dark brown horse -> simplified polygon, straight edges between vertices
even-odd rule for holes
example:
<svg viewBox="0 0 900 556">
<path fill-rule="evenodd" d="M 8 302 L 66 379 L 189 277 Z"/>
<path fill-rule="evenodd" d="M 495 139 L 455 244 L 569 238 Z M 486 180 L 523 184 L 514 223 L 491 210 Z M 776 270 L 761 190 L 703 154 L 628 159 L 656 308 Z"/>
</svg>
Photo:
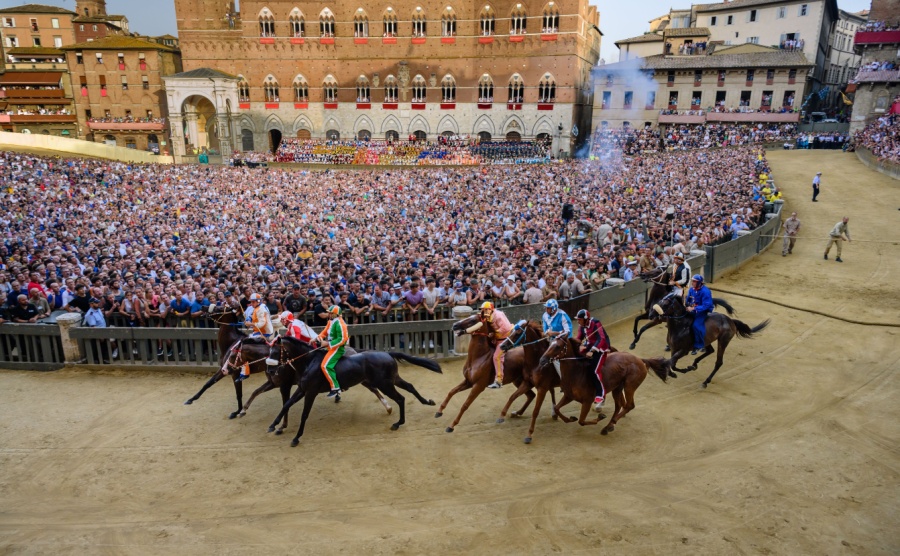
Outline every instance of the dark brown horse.
<svg viewBox="0 0 900 556">
<path fill-rule="evenodd" d="M 463 370 L 463 381 L 448 392 L 435 417 L 441 417 L 451 398 L 459 392 L 471 389 L 456 418 L 450 426 L 446 428 L 446 432 L 453 432 L 471 403 L 495 380 L 493 357 L 495 346 L 484 326 L 479 312 L 454 324 L 452 328 L 457 337 L 468 333 L 472 336 Z M 520 348 L 508 350 L 505 356 L 503 384 L 513 383 L 518 387 L 522 384 L 524 369 L 524 351 Z M 525 391 L 526 401 L 520 410 L 511 414 L 511 416 L 520 417 L 535 397 L 534 393 L 530 388 Z"/>
<path fill-rule="evenodd" d="M 545 365 L 554 360 L 559 360 L 562 374 L 561 386 L 563 397 L 555 408 L 559 416 L 564 422 L 569 423 L 577 420 L 560 413 L 561 408 L 573 401 L 581 402 L 581 412 L 577 421 L 581 425 L 597 425 L 605 416 L 601 413 L 596 420 L 586 421 L 595 396 L 595 385 L 590 375 L 594 372 L 595 362 L 591 359 L 578 356 L 579 344 L 575 339 L 558 338 L 551 342 L 550 346 L 541 359 L 541 364 Z M 603 382 L 606 392 L 611 393 L 615 402 L 615 408 L 608 424 L 602 429 L 601 434 L 605 435 L 614 430 L 616 423 L 635 407 L 634 393 L 648 375 L 648 366 L 662 381 L 666 382 L 668 368 L 665 358 L 642 359 L 628 352 L 613 352 L 608 354 L 602 372 Z"/>
<path fill-rule="evenodd" d="M 669 283 L 671 276 L 667 270 L 658 269 L 657 271 L 640 274 L 642 279 L 653 284 L 646 296 L 644 312 L 638 315 L 634 320 L 633 331 L 634 338 L 628 349 L 634 349 L 645 331 L 664 322 L 663 318 L 657 313 L 653 311 L 653 306 L 657 304 L 667 295 L 672 292 L 673 288 Z M 730 316 L 734 314 L 733 308 L 726 300 L 719 298 L 713 298 L 714 305 L 725 309 Z M 643 320 L 651 320 L 638 331 L 638 323 Z"/>
<path fill-rule="evenodd" d="M 265 342 L 256 342 L 251 340 L 237 328 L 242 324 L 240 311 L 231 305 L 210 312 L 208 317 L 219 325 L 217 337 L 219 352 L 219 363 L 220 367 L 196 394 L 184 403 L 190 405 L 202 396 L 204 392 L 224 377 L 230 375 L 234 385 L 238 405 L 238 409 L 229 415 L 230 419 L 245 415 L 251 403 L 260 394 L 272 389 L 276 386 L 267 378 L 266 382 L 252 393 L 246 405 L 242 405 L 242 382 L 236 380 L 244 364 L 249 364 L 250 373 L 253 374 L 267 371 L 265 360 L 269 355 L 271 350 Z"/>
<path fill-rule="evenodd" d="M 515 398 L 529 391 L 533 388 L 537 389 L 536 400 L 528 433 L 524 440 L 527 445 L 531 443 L 537 420 L 546 394 L 549 390 L 553 399 L 554 388 L 560 386 L 560 377 L 553 365 L 540 365 L 540 359 L 549 346 L 549 340 L 544 337 L 542 325 L 535 322 L 522 321 L 517 323 L 509 336 L 501 344 L 501 348 L 505 351 L 521 346 L 525 356 L 523 378 L 516 391 L 510 398 L 502 410 L 498 422 L 503 422 L 505 415 Z M 554 420 L 556 416 L 555 409 L 551 408 Z M 554 406 L 556 400 L 552 399 Z"/>
<path fill-rule="evenodd" d="M 769 325 L 770 320 L 766 320 L 753 328 L 739 320 L 717 313 L 711 313 L 705 318 L 706 331 L 704 352 L 687 368 L 683 370 L 676 367 L 678 360 L 689 352 L 693 348 L 692 314 L 688 312 L 680 296 L 668 294 L 652 309 L 658 314 L 663 316 L 668 322 L 668 332 L 667 341 L 672 353 L 669 362 L 670 368 L 682 373 L 696 370 L 699 362 L 717 351 L 712 346 L 713 341 L 718 343 L 718 353 L 714 369 L 707 379 L 702 383 L 702 387 L 706 388 L 722 365 L 725 351 L 731 340 L 736 336 L 749 339 Z"/>
</svg>

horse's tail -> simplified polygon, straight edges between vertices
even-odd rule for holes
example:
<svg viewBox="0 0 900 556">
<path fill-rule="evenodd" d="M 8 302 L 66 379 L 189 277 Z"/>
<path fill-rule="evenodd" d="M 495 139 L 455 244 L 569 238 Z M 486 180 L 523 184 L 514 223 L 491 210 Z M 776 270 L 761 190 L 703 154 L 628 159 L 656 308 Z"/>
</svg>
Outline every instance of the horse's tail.
<svg viewBox="0 0 900 556">
<path fill-rule="evenodd" d="M 767 319 L 758 325 L 752 328 L 748 325 L 740 320 L 734 319 L 733 321 L 739 336 L 743 338 L 753 338 L 755 334 L 766 328 L 770 323 L 770 319 Z"/>
<path fill-rule="evenodd" d="M 642 359 L 645 365 L 651 369 L 663 382 L 667 382 L 667 378 L 669 370 L 669 365 L 668 360 L 661 358 L 654 358 L 652 359 Z"/>
<path fill-rule="evenodd" d="M 723 299 L 719 298 L 712 298 L 713 302 L 715 306 L 724 308 L 729 316 L 735 314 L 734 308 L 728 302 Z"/>
<path fill-rule="evenodd" d="M 442 374 L 442 370 L 439 364 L 435 360 L 412 356 L 401 352 L 388 352 L 389 355 L 396 360 L 401 360 L 417 366 L 422 367 L 433 372 Z"/>
</svg>

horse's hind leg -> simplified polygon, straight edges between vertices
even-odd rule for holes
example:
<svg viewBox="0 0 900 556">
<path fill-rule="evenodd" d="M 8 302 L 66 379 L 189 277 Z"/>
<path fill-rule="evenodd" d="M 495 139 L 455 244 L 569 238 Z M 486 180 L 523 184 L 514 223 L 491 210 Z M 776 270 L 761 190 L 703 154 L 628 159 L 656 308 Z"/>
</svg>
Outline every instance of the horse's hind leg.
<svg viewBox="0 0 900 556">
<path fill-rule="evenodd" d="M 525 391 L 526 399 L 522 407 L 517 411 L 510 414 L 511 417 L 523 417 L 524 413 L 536 396 L 532 389 L 530 388 Z M 520 384 L 525 380 L 520 379 Z"/>
<path fill-rule="evenodd" d="M 407 391 L 413 395 L 421 404 L 425 405 L 432 406 L 436 405 L 433 400 L 424 398 L 415 388 L 412 384 L 399 377 L 399 374 L 395 380 L 395 386 Z"/>
<path fill-rule="evenodd" d="M 247 411 L 254 400 L 259 394 L 272 390 L 275 386 L 274 383 L 269 380 L 258 388 L 254 390 L 247 402 L 242 408 L 238 416 L 241 417 L 245 416 Z"/>
<path fill-rule="evenodd" d="M 497 419 L 497 423 L 503 423 L 510 407 L 515 400 L 516 399 L 530 389 L 530 384 L 523 380 L 519 383 L 517 388 L 515 392 L 511 395 L 504 406 L 501 411 L 500 417 Z"/>
<path fill-rule="evenodd" d="M 235 392 L 237 400 L 238 409 L 234 412 L 229 415 L 229 419 L 233 419 L 237 417 L 242 409 L 243 406 L 242 401 L 242 382 L 234 380 L 237 375 L 233 376 Z"/>
<path fill-rule="evenodd" d="M 391 425 L 391 430 L 397 431 L 399 427 L 405 424 L 405 398 L 399 393 L 394 385 L 390 383 L 386 383 L 379 386 L 380 390 L 391 399 L 396 402 L 399 408 L 399 420 L 395 423 Z"/>
<path fill-rule="evenodd" d="M 392 412 L 392 408 L 385 398 L 378 389 L 371 386 L 367 381 L 363 381 L 361 384 L 373 393 L 386 410 L 389 416 Z"/>
<path fill-rule="evenodd" d="M 194 396 L 187 400 L 183 405 L 191 405 L 195 401 L 201 397 L 203 393 L 220 380 L 225 376 L 221 371 L 217 369 L 215 373 Z"/>
<path fill-rule="evenodd" d="M 563 391 L 563 396 L 559 403 L 554 406 L 554 411 L 564 423 L 570 423 L 576 420 L 572 418 L 566 416 L 561 413 L 561 408 L 575 400 Z"/>
<path fill-rule="evenodd" d="M 613 396 L 615 404 L 614 412 L 608 424 L 601 430 L 601 434 L 605 435 L 614 430 L 618 419 L 624 416 L 627 411 L 625 408 L 628 406 L 628 402 L 624 393 L 624 387 L 620 387 L 614 391 Z"/>
<path fill-rule="evenodd" d="M 299 443 L 299 438 L 304 434 L 305 425 L 315 400 L 317 393 L 312 393 L 305 397 L 303 410 L 301 418 L 301 422 L 297 434 L 291 442 L 291 447 L 296 447 Z"/>
<path fill-rule="evenodd" d="M 688 370 L 696 370 L 700 361 L 712 354 L 716 351 L 711 344 L 706 346 L 703 354 L 696 358 L 688 368 Z"/>
<path fill-rule="evenodd" d="M 638 332 L 638 323 L 643 320 L 647 318 L 647 313 L 643 312 L 637 316 L 634 320 L 633 327 L 633 341 L 630 345 L 630 349 L 634 349 L 638 341 L 639 341 L 640 335 Z M 640 331 L 643 332 L 643 329 Z"/>
<path fill-rule="evenodd" d="M 436 418 L 441 417 L 451 398 L 456 394 L 462 391 L 472 387 L 472 385 L 465 379 L 461 383 L 449 391 L 445 399 L 438 410 L 435 415 Z"/>
<path fill-rule="evenodd" d="M 287 383 L 283 383 L 279 388 L 282 400 L 282 408 L 289 401 L 290 395 L 291 384 Z M 281 435 L 288 425 L 288 421 L 289 409 L 284 411 L 283 420 L 280 428 L 275 431 L 275 435 Z"/>
<path fill-rule="evenodd" d="M 451 425 L 451 426 L 446 429 L 446 432 L 453 432 L 460 421 L 462 416 L 476 398 L 482 393 L 486 386 L 487 385 L 480 384 L 473 385 L 471 391 L 466 400 L 462 405 L 456 418 Z"/>
<path fill-rule="evenodd" d="M 535 429 L 537 417 L 539 416 L 542 404 L 547 392 L 547 388 L 538 388 L 537 397 L 535 403 L 535 407 L 533 411 L 532 418 L 529 430 L 528 435 L 524 440 L 524 444 L 530 444 L 532 441 L 532 437 Z"/>
<path fill-rule="evenodd" d="M 718 345 L 719 349 L 714 369 L 707 379 L 702 383 L 702 387 L 705 388 L 710 384 L 714 376 L 722 365 L 725 351 L 731 340 L 730 336 L 719 338 Z"/>
<path fill-rule="evenodd" d="M 267 432 L 274 432 L 276 426 L 281 419 L 284 418 L 286 422 L 288 412 L 291 406 L 304 397 L 304 392 L 298 387 L 294 394 L 284 403 L 282 408 L 270 426 Z M 282 396 L 284 399 L 284 391 L 282 391 Z"/>
<path fill-rule="evenodd" d="M 643 326 L 636 334 L 634 339 L 632 343 L 630 344 L 629 349 L 635 349 L 638 342 L 645 331 L 658 325 L 662 321 L 656 320 L 651 320 L 648 324 Z"/>
</svg>

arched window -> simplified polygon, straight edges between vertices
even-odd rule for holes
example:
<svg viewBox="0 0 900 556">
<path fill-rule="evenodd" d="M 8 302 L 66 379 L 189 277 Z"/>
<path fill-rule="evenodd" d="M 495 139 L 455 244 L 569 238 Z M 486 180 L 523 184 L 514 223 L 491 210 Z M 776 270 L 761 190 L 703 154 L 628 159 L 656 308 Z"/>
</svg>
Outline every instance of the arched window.
<svg viewBox="0 0 900 556">
<path fill-rule="evenodd" d="M 320 37 L 327 38 L 334 37 L 335 21 L 333 13 L 327 8 L 322 10 L 319 16 L 320 30 Z"/>
<path fill-rule="evenodd" d="M 395 10 L 391 7 L 388 7 L 383 15 L 383 37 L 390 38 L 396 37 L 398 32 L 397 27 L 397 18 Z"/>
<path fill-rule="evenodd" d="M 456 83 L 454 78 L 448 74 L 441 80 L 442 102 L 447 103 L 453 103 L 456 99 Z"/>
<path fill-rule="evenodd" d="M 493 10 L 490 6 L 486 5 L 481 12 L 480 21 L 481 36 L 491 36 L 495 34 L 495 15 Z"/>
<path fill-rule="evenodd" d="M 274 103 L 280 102 L 279 85 L 276 79 L 272 75 L 268 75 L 264 83 L 264 90 L 265 102 Z"/>
<path fill-rule="evenodd" d="M 366 103 L 370 102 L 370 92 L 369 81 L 364 75 L 360 75 L 356 82 L 357 102 L 360 103 Z"/>
<path fill-rule="evenodd" d="M 510 35 L 518 35 L 526 33 L 526 27 L 527 17 L 524 5 L 519 3 L 514 6 L 511 12 L 510 19 Z"/>
<path fill-rule="evenodd" d="M 542 19 L 542 33 L 551 33 L 549 34 L 557 33 L 559 28 L 559 11 L 554 2 L 550 2 L 543 8 Z"/>
<path fill-rule="evenodd" d="M 295 95 L 295 102 L 300 103 L 308 102 L 309 94 L 309 88 L 306 79 L 301 74 L 295 77 L 293 83 L 293 87 Z"/>
<path fill-rule="evenodd" d="M 493 101 L 494 88 L 492 79 L 488 74 L 484 74 L 480 79 L 478 83 L 478 103 L 492 103 Z"/>
<path fill-rule="evenodd" d="M 354 21 L 354 37 L 363 38 L 368 37 L 369 30 L 368 25 L 368 17 L 363 8 L 358 8 L 354 16 L 353 23 Z"/>
<path fill-rule="evenodd" d="M 398 86 L 396 78 L 392 75 L 390 75 L 385 79 L 384 88 L 384 103 L 398 103 Z"/>
<path fill-rule="evenodd" d="M 291 33 L 291 37 L 296 38 L 300 38 L 305 36 L 305 20 L 303 14 L 298 8 L 294 8 L 291 13 L 289 19 Z"/>
<path fill-rule="evenodd" d="M 457 21 L 455 12 L 451 6 L 446 6 L 445 11 L 444 9 L 441 16 L 442 32 L 442 36 L 447 37 L 454 37 L 456 34 L 457 26 Z"/>
<path fill-rule="evenodd" d="M 250 102 L 250 88 L 248 83 L 243 76 L 239 76 L 238 90 L 239 96 L 239 102 L 245 103 Z"/>
<path fill-rule="evenodd" d="M 338 85 L 336 81 L 332 75 L 327 75 L 323 83 L 324 94 L 324 98 L 326 103 L 338 103 Z"/>
<path fill-rule="evenodd" d="M 524 83 L 520 75 L 514 74 L 510 79 L 508 85 L 508 102 L 512 104 L 519 104 L 524 102 Z"/>
<path fill-rule="evenodd" d="M 260 12 L 258 18 L 259 21 L 260 37 L 275 37 L 275 20 L 273 15 L 268 8 L 263 8 Z"/>
<path fill-rule="evenodd" d="M 426 93 L 427 91 L 425 78 L 420 75 L 416 75 L 412 82 L 412 103 L 422 103 L 426 102 Z"/>
<path fill-rule="evenodd" d="M 539 85 L 539 103 L 553 103 L 556 99 L 556 85 L 555 80 L 551 74 L 547 73 L 542 78 Z"/>
<path fill-rule="evenodd" d="M 412 16 L 412 37 L 426 37 L 426 18 L 424 9 L 421 6 L 417 6 Z"/>
</svg>

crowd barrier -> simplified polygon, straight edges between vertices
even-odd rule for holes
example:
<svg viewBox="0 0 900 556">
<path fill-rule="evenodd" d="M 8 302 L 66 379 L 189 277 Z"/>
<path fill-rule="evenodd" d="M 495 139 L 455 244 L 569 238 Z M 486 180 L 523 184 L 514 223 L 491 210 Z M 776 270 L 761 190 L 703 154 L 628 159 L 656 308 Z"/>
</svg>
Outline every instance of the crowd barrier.
<svg viewBox="0 0 900 556">
<path fill-rule="evenodd" d="M 19 149 L 38 149 L 56 151 L 61 156 L 72 155 L 82 157 L 100 158 L 125 162 L 132 162 L 156 164 L 170 164 L 174 162 L 172 156 L 162 156 L 139 150 L 70 138 L 44 135 L 4 132 L 0 132 L 0 149 L 14 150 Z"/>
<path fill-rule="evenodd" d="M 706 258 L 704 276 L 708 282 L 712 282 L 735 270 L 771 245 L 780 231 L 782 202 L 773 204 L 771 215 L 766 223 L 747 234 L 738 238 L 712 247 L 705 246 Z"/>
<path fill-rule="evenodd" d="M 866 166 L 871 169 L 887 175 L 892 178 L 900 180 L 900 165 L 887 161 L 879 160 L 870 150 L 863 148 L 857 148 L 856 151 L 857 158 Z"/>
<path fill-rule="evenodd" d="M 66 361 L 63 352 L 59 327 L 51 325 L 35 324 L 5 324 L 0 325 L 0 368 L 15 370 L 29 370 L 46 371 L 57 370 L 63 367 Z"/>
</svg>

